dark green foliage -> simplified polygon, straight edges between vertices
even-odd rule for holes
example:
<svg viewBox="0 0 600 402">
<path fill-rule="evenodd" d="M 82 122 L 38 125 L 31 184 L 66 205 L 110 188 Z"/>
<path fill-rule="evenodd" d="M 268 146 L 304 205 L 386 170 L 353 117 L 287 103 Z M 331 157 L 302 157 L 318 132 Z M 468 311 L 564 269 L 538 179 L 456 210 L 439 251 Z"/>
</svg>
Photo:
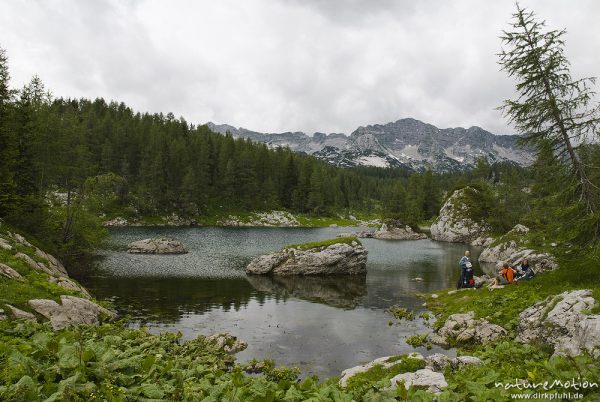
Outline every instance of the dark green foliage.
<svg viewBox="0 0 600 402">
<path fill-rule="evenodd" d="M 565 206 L 570 205 L 559 218 L 562 223 L 577 221 L 569 236 L 580 241 L 594 241 L 600 232 L 600 187 L 590 176 L 596 175 L 594 165 L 582 160 L 583 156 L 578 148 L 582 148 L 598 139 L 599 104 L 592 104 L 596 93 L 591 89 L 595 78 L 572 79 L 570 72 L 570 64 L 564 54 L 566 30 L 545 30 L 545 22 L 537 20 L 534 14 L 517 5 L 517 11 L 513 16 L 512 31 L 503 33 L 501 39 L 505 47 L 499 55 L 502 69 L 517 80 L 516 88 L 519 94 L 519 99 L 505 101 L 502 109 L 523 135 L 524 141 L 535 146 L 543 163 L 552 159 L 553 171 L 550 177 L 558 179 L 560 190 L 556 195 Z"/>
</svg>

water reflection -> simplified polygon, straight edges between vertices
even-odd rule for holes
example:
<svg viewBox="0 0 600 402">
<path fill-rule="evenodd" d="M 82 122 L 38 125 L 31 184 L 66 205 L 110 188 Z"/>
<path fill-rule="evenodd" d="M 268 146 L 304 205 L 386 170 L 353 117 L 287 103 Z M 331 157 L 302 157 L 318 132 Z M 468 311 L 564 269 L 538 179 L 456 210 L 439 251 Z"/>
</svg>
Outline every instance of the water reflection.
<svg viewBox="0 0 600 402">
<path fill-rule="evenodd" d="M 330 276 L 324 277 L 316 276 L 261 276 L 253 275 L 247 277 L 248 282 L 258 291 L 281 296 L 285 298 L 291 297 L 320 303 L 344 309 L 352 309 L 361 303 L 362 299 L 367 293 L 367 288 L 366 275 L 348 276 Z"/>
</svg>

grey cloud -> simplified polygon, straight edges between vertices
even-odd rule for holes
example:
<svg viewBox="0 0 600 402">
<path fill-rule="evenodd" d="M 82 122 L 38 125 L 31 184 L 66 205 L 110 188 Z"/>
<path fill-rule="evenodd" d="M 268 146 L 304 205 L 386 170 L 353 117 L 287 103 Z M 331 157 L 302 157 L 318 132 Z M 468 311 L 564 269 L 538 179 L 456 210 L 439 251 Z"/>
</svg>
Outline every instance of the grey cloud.
<svg viewBox="0 0 600 402">
<path fill-rule="evenodd" d="M 119 1 L 65 0 L 24 2 L 11 0 L 0 2 L 0 46 L 5 47 L 10 58 L 14 86 L 20 86 L 36 72 L 57 96 L 99 96 L 124 102 L 141 111 L 176 113 L 195 123 L 214 121 L 263 131 L 350 132 L 358 126 L 412 117 L 443 127 L 478 125 L 497 133 L 508 133 L 512 131 L 496 108 L 504 99 L 514 95 L 514 83 L 499 71 L 496 54 L 500 49 L 499 36 L 514 10 L 514 2 L 451 1 L 267 0 L 209 2 L 140 0 Z M 600 26 L 594 21 L 600 6 L 596 1 L 522 0 L 522 4 L 535 10 L 551 27 L 568 29 L 567 50 L 575 76 L 596 75 L 600 54 L 593 39 L 600 34 Z"/>
</svg>

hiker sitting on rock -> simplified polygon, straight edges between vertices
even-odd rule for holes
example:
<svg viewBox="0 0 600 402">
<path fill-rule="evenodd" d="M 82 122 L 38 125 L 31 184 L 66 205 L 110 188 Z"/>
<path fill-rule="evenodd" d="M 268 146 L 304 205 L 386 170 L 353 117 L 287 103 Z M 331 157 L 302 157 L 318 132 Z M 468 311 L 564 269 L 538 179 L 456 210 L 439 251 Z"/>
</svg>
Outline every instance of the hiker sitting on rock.
<svg viewBox="0 0 600 402">
<path fill-rule="evenodd" d="M 510 284 L 515 282 L 515 277 L 518 271 L 512 267 L 505 261 L 502 266 L 498 271 L 493 283 L 490 286 L 490 288 L 500 287 L 502 285 Z"/>
<path fill-rule="evenodd" d="M 528 259 L 524 259 L 521 263 L 519 267 L 517 269 L 518 272 L 515 281 L 531 279 L 535 274 L 532 268 L 530 267 Z"/>
</svg>

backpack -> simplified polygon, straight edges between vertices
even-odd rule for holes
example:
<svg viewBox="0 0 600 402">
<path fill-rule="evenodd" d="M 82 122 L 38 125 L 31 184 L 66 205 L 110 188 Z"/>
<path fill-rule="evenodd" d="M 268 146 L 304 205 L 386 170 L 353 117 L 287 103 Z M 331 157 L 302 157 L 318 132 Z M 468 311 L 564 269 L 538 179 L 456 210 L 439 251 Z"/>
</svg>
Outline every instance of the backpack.
<svg viewBox="0 0 600 402">
<path fill-rule="evenodd" d="M 500 272 L 501 275 L 506 279 L 508 283 L 512 283 L 514 281 L 515 275 L 515 270 L 511 267 L 507 267 L 509 268 L 503 268 Z"/>
</svg>

